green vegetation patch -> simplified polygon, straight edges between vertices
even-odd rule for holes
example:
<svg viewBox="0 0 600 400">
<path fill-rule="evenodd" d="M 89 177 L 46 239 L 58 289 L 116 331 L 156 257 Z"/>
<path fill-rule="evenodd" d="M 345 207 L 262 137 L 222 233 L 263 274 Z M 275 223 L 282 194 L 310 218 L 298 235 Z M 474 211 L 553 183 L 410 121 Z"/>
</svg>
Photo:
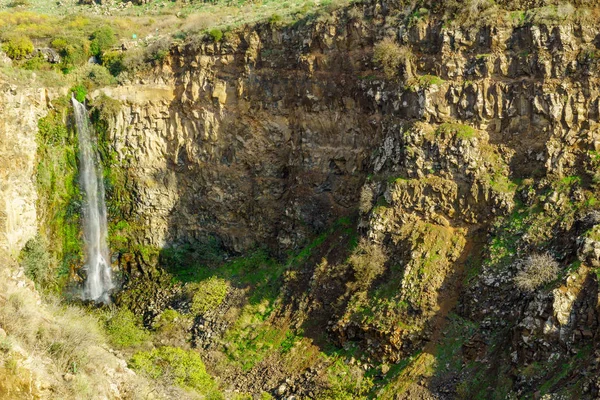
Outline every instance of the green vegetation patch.
<svg viewBox="0 0 600 400">
<path fill-rule="evenodd" d="M 213 276 L 208 279 L 195 283 L 189 284 L 186 288 L 192 295 L 191 311 L 195 314 L 203 314 L 216 308 L 222 303 L 226 296 L 228 289 L 228 284 L 224 279 L 215 277 Z"/>
<path fill-rule="evenodd" d="M 26 36 L 16 36 L 11 38 L 1 46 L 8 57 L 15 60 L 19 60 L 24 58 L 33 52 L 34 48 L 33 42 Z"/>
<path fill-rule="evenodd" d="M 129 363 L 129 367 L 147 376 L 152 379 L 166 379 L 183 388 L 195 390 L 202 394 L 208 395 L 212 398 L 223 398 L 218 393 L 216 384 L 213 379 L 207 372 L 204 364 L 199 354 L 194 350 L 186 350 L 176 347 L 165 346 L 149 351 L 144 351 L 134 354 Z"/>
<path fill-rule="evenodd" d="M 438 135 L 445 137 L 449 136 L 453 136 L 459 139 L 464 140 L 469 140 L 476 137 L 476 130 L 472 127 L 468 125 L 457 123 L 444 123 L 438 127 L 435 133 Z"/>
<path fill-rule="evenodd" d="M 133 312 L 127 309 L 121 308 L 112 315 L 107 318 L 105 323 L 105 327 L 110 343 L 114 346 L 121 348 L 134 347 L 142 344 L 150 339 L 148 332 L 143 328 L 141 326 L 141 318 L 137 317 Z"/>
<path fill-rule="evenodd" d="M 328 387 L 322 394 L 321 398 L 329 400 L 361 399 L 365 399 L 373 387 L 373 378 L 366 375 L 362 369 L 355 365 L 348 364 L 344 358 L 339 357 L 334 359 L 327 369 Z"/>
<path fill-rule="evenodd" d="M 441 85 L 445 83 L 445 80 L 437 76 L 433 75 L 424 75 L 419 77 L 418 78 L 418 82 L 419 86 L 426 87 L 426 88 L 432 86 L 437 85 Z"/>
<path fill-rule="evenodd" d="M 409 48 L 400 46 L 393 39 L 386 38 L 379 42 L 374 46 L 373 61 L 376 64 L 382 67 L 385 74 L 388 79 L 392 79 L 398 76 L 401 67 L 412 59 L 413 56 Z"/>
<path fill-rule="evenodd" d="M 79 187 L 78 178 L 78 148 L 77 135 L 65 122 L 68 110 L 68 100 L 64 98 L 58 100 L 54 105 L 55 109 L 50 111 L 47 116 L 39 120 L 36 140 L 38 145 L 37 154 L 38 163 L 36 177 L 36 183 L 38 195 L 38 207 L 41 217 L 40 223 L 43 239 L 48 245 L 53 271 L 53 279 L 45 279 L 46 283 L 52 282 L 52 288 L 47 289 L 60 291 L 66 285 L 70 273 L 78 268 L 83 262 L 82 238 L 80 227 L 80 215 L 82 198 Z"/>
<path fill-rule="evenodd" d="M 29 240 L 21 251 L 19 259 L 26 275 L 28 277 L 38 285 L 42 287 L 48 287 L 53 277 L 50 255 L 48 251 L 48 245 L 42 236 L 38 235 L 36 237 Z"/>
</svg>

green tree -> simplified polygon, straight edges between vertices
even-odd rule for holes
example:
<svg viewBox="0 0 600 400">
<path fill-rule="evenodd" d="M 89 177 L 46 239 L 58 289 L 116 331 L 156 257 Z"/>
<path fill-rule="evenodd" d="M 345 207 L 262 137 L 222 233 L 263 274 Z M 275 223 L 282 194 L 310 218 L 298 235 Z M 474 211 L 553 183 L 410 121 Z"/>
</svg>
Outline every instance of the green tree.
<svg viewBox="0 0 600 400">
<path fill-rule="evenodd" d="M 94 31 L 90 37 L 91 41 L 90 50 L 91 54 L 96 56 L 101 57 L 104 52 L 108 50 L 116 44 L 117 39 L 113 30 L 108 26 L 104 26 Z"/>
</svg>

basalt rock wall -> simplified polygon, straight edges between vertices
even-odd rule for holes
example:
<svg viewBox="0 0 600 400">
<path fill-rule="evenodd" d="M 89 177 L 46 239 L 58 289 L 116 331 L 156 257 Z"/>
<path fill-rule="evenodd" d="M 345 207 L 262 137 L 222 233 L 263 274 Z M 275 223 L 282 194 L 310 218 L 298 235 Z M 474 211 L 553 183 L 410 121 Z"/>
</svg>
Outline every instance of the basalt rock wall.
<svg viewBox="0 0 600 400">
<path fill-rule="evenodd" d="M 159 246 L 217 235 L 230 250 L 241 251 L 266 242 L 273 248 L 289 250 L 340 217 L 355 212 L 361 187 L 369 174 L 394 174 L 404 167 L 411 178 L 423 175 L 422 166 L 406 159 L 398 140 L 408 126 L 419 120 L 435 127 L 446 122 L 460 122 L 485 132 L 489 143 L 509 167 L 502 175 L 542 176 L 549 172 L 567 174 L 576 167 L 575 145 L 598 147 L 597 121 L 599 113 L 595 55 L 597 39 L 594 27 L 570 24 L 449 28 L 433 18 L 408 25 L 403 23 L 404 11 L 394 3 L 372 2 L 358 8 L 359 15 L 346 10 L 293 27 L 263 25 L 238 31 L 219 43 L 206 42 L 176 46 L 156 74 L 103 92 L 123 102 L 112 131 L 120 156 L 138 178 L 134 187 L 139 201 L 136 213 L 147 228 L 146 242 Z M 372 62 L 373 46 L 385 37 L 394 37 L 413 54 L 405 75 L 399 68 L 399 78 L 386 79 L 379 66 Z"/>
</svg>

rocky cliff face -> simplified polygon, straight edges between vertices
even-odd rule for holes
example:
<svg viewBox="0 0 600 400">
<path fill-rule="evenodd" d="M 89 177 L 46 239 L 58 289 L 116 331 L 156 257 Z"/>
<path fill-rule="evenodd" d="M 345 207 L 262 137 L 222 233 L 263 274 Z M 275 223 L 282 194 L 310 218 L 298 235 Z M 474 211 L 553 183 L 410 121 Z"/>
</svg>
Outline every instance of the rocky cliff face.
<svg viewBox="0 0 600 400">
<path fill-rule="evenodd" d="M 44 115 L 48 108 L 47 100 L 48 94 L 46 89 L 24 89 L 5 83 L 0 90 L 0 112 L 2 123 L 0 130 L 0 172 L 0 248 L 14 256 L 19 252 L 27 240 L 36 235 L 37 227 L 35 174 L 36 162 L 36 136 L 38 119 Z"/>
<path fill-rule="evenodd" d="M 205 43 L 175 47 L 154 83 L 138 83 L 103 91 L 124 105 L 114 121 L 113 138 L 121 159 L 129 163 L 139 201 L 135 213 L 146 225 L 145 242 L 160 246 L 200 240 L 215 234 L 229 250 L 242 252 L 264 242 L 278 251 L 295 248 L 342 216 L 360 213 L 360 230 L 390 257 L 381 279 L 391 281 L 398 310 L 377 302 L 378 291 L 363 299 L 358 289 L 340 294 L 334 307 L 331 298 L 311 286 L 322 272 L 314 265 L 305 271 L 313 280 L 287 281 L 295 291 L 317 290 L 308 300 L 291 308 L 301 313 L 321 307 L 329 312 L 329 331 L 339 344 L 360 342 L 373 357 L 393 362 L 406 357 L 445 326 L 445 318 L 458 301 L 460 315 L 482 326 L 461 349 L 467 359 L 473 351 L 484 357 L 491 341 L 512 336 L 497 332 L 507 328 L 517 336 L 509 346 L 514 368 L 553 353 L 534 346 L 530 335 L 543 335 L 537 340 L 558 347 L 569 337 L 590 339 L 596 335 L 594 322 L 572 330 L 580 306 L 589 319 L 596 321 L 596 279 L 583 266 L 558 289 L 533 298 L 515 291 L 516 261 L 530 252 L 551 251 L 566 268 L 575 258 L 584 231 L 574 226 L 587 214 L 595 191 L 590 173 L 598 146 L 599 93 L 597 82 L 597 34 L 593 25 L 584 23 L 514 24 L 452 29 L 434 17 L 404 24 L 405 11 L 390 3 L 371 2 L 359 7 L 360 12 L 339 11 L 329 18 L 291 28 L 265 25 L 238 31 L 221 44 Z M 394 37 L 414 55 L 401 69 L 400 78 L 388 80 L 372 60 L 373 46 L 387 36 Z M 528 206 L 545 208 L 546 221 L 529 223 L 540 233 L 516 228 L 514 241 L 500 257 L 485 233 L 497 234 Z M 566 177 L 579 176 L 581 188 L 561 185 Z M 438 389 L 459 376 L 454 371 L 441 378 Z M 472 269 L 473 263 L 485 266 L 480 278 Z M 527 384 L 516 383 L 518 390 L 528 390 Z M 376 317 L 365 315 L 357 304 Z M 383 287 L 377 279 L 371 288 Z"/>
<path fill-rule="evenodd" d="M 357 203 L 359 190 L 368 174 L 399 174 L 404 169 L 408 178 L 424 176 L 441 163 L 429 154 L 407 160 L 401 136 L 412 136 L 407 126 L 419 120 L 435 128 L 444 123 L 465 123 L 484 133 L 482 157 L 498 161 L 489 172 L 512 177 L 542 176 L 549 173 L 567 176 L 578 167 L 573 145 L 598 146 L 594 125 L 598 117 L 597 94 L 594 84 L 596 37 L 592 25 L 502 26 L 475 28 L 447 28 L 438 20 L 420 21 L 409 26 L 397 24 L 402 12 L 391 5 L 375 3 L 363 6 L 370 23 L 341 11 L 328 19 L 300 28 L 255 27 L 232 35 L 222 44 L 207 43 L 175 47 L 155 84 L 135 84 L 102 91 L 124 102 L 112 131 L 121 159 L 129 161 L 139 178 L 139 213 L 151 229 L 150 242 L 161 245 L 215 232 L 232 250 L 240 251 L 276 237 L 281 249 L 296 245 L 331 223 L 336 216 L 352 213 Z M 400 41 L 415 54 L 414 73 L 402 82 L 385 80 L 371 60 L 373 44 L 393 30 L 399 30 Z M 472 175 L 485 168 L 475 159 L 463 160 L 453 144 L 456 155 L 449 161 L 462 165 L 453 174 Z M 438 148 L 443 157 L 450 157 L 444 148 Z M 470 162 L 471 171 L 465 170 L 464 162 Z"/>
<path fill-rule="evenodd" d="M 108 93 L 126 104 L 115 125 L 115 139 L 122 159 L 131 159 L 137 175 L 148 181 L 141 184 L 139 213 L 148 217 L 153 244 L 177 243 L 211 233 L 218 235 L 230 250 L 242 251 L 265 242 L 282 249 L 295 247 L 316 232 L 322 231 L 341 215 L 352 214 L 366 171 L 369 153 L 380 134 L 377 120 L 365 118 L 359 103 L 364 96 L 356 85 L 356 77 L 342 70 L 327 71 L 327 79 L 309 71 L 308 61 L 298 62 L 295 50 L 303 36 L 297 32 L 294 38 L 284 38 L 287 34 L 273 31 L 275 43 L 264 44 L 255 30 L 242 33 L 230 45 L 203 45 L 203 49 L 182 48 L 170 61 L 172 65 L 163 67 L 175 74 L 168 84 L 157 90 L 144 87 L 118 88 Z M 325 62 L 336 64 L 338 60 L 331 59 Z"/>
</svg>

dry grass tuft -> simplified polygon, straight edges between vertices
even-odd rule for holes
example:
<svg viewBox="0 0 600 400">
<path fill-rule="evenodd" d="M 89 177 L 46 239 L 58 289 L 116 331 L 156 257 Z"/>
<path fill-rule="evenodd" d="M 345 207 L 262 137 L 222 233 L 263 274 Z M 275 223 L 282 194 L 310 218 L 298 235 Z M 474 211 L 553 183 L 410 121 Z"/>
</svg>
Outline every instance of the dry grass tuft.
<svg viewBox="0 0 600 400">
<path fill-rule="evenodd" d="M 137 399 L 147 398 L 154 391 L 154 398 L 167 398 L 160 395 L 165 389 L 154 387 L 145 379 L 136 375 L 127 369 L 125 361 L 117 358 L 107 350 L 106 340 L 96 318 L 80 307 L 65 305 L 53 298 L 42 299 L 34 289 L 33 283 L 26 278 L 22 272 L 18 273 L 12 269 L 14 263 L 0 254 L 0 262 L 4 267 L 0 272 L 0 327 L 7 333 L 6 338 L 0 331 L 0 398 L 36 398 L 85 399 L 108 398 Z"/>
<path fill-rule="evenodd" d="M 542 254 L 534 254 L 521 263 L 523 269 L 518 272 L 514 279 L 516 286 L 523 291 L 532 292 L 545 284 L 554 280 L 558 277 L 559 269 L 559 264 L 547 253 Z"/>
</svg>

